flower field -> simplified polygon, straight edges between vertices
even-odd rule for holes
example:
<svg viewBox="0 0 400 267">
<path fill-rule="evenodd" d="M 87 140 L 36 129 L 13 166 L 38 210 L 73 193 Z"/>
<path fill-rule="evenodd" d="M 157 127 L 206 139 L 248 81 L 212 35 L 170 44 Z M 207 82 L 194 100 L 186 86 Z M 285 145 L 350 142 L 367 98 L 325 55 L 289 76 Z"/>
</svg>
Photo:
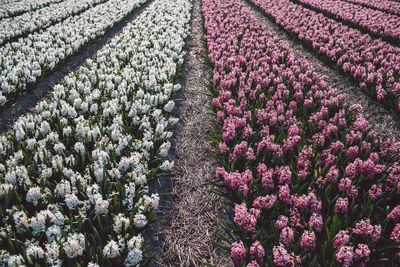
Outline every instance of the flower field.
<svg viewBox="0 0 400 267">
<path fill-rule="evenodd" d="M 53 3 L 58 3 L 64 1 L 62 0 L 42 0 L 44 1 L 38 0 L 17 1 L 9 0 L 10 1 L 5 0 L 4 2 L 3 0 L 4 5 L 0 11 L 0 19 L 16 16 L 24 13 L 29 11 L 33 11 L 49 5 Z"/>
<path fill-rule="evenodd" d="M 395 15 L 400 15 L 400 3 L 394 1 L 378 0 L 344 0 L 351 3 L 360 4 L 360 5 L 391 13 Z"/>
<path fill-rule="evenodd" d="M 103 35 L 107 30 L 120 21 L 131 12 L 147 0 L 110 0 L 82 13 L 76 17 L 72 16 L 60 23 L 50 27 L 42 32 L 36 32 L 24 38 L 20 38 L 13 42 L 7 43 L 0 48 L 1 59 L 0 64 L 0 82 L 1 86 L 0 95 L 0 107 L 10 103 L 24 93 L 29 87 L 29 85 L 36 83 L 46 72 L 54 70 L 59 63 L 69 57 L 77 53 L 86 45 L 90 42 Z"/>
<path fill-rule="evenodd" d="M 75 264 L 95 266 L 94 262 L 103 266 L 119 265 L 134 266 L 150 255 L 149 249 L 144 242 L 141 234 L 144 228 L 155 219 L 154 209 L 158 206 L 159 196 L 148 189 L 147 182 L 157 177 L 161 171 L 169 171 L 173 165 L 167 158 L 170 145 L 171 129 L 178 120 L 170 115 L 174 105 L 171 98 L 181 87 L 173 82 L 178 68 L 182 63 L 184 54 L 183 48 L 190 16 L 190 1 L 156 1 L 132 23 L 127 25 L 121 33 L 76 71 L 68 75 L 61 83 L 54 86 L 54 90 L 49 99 L 38 104 L 35 113 L 21 117 L 10 132 L 1 138 L 0 188 L 1 248 L 1 260 L 11 266 L 23 265 L 57 266 Z"/>
<path fill-rule="evenodd" d="M 20 16 L 0 20 L 0 44 L 2 44 L 18 37 L 41 29 L 45 29 L 53 23 L 56 23 L 70 16 L 75 15 L 86 10 L 93 5 L 104 2 L 106 0 L 91 0 L 81 1 L 74 0 L 70 1 L 60 2 L 32 12 L 27 12 Z"/>
<path fill-rule="evenodd" d="M 202 2 L 209 61 L 213 65 L 212 89 L 215 96 L 212 102 L 218 121 L 213 138 L 218 151 L 215 156 L 220 166 L 216 171 L 216 192 L 223 194 L 227 197 L 227 210 L 232 209 L 230 220 L 222 220 L 229 237 L 230 247 L 226 247 L 237 266 L 288 265 L 320 266 L 341 263 L 345 266 L 370 263 L 377 264 L 387 261 L 393 264 L 397 261 L 399 228 L 399 175 L 400 143 L 390 139 L 380 139 L 359 111 L 360 107 L 343 104 L 343 95 L 337 95 L 309 65 L 305 59 L 297 59 L 287 46 L 275 38 L 272 33 L 266 31 L 239 1 L 207 0 Z"/>
<path fill-rule="evenodd" d="M 326 13 L 346 22 L 362 27 L 372 33 L 379 35 L 379 36 L 392 38 L 398 42 L 400 39 L 400 18 L 395 15 L 388 14 L 382 11 L 365 7 L 344 1 L 338 0 L 294 0 L 296 1 Z"/>
<path fill-rule="evenodd" d="M 0 266 L 245 266 L 398 266 L 400 262 L 400 49 L 398 45 L 399 2 L 392 0 L 119 0 L 0 0 L 0 207 Z M 10 125 L 3 121 L 2 112 L 12 112 L 14 106 L 24 107 L 22 96 L 33 98 L 41 80 L 51 87 L 49 94 L 36 102 L 35 108 L 15 117 Z M 330 76 L 346 79 L 380 109 L 366 110 L 355 97 L 351 99 L 332 85 Z M 67 70 L 59 80 L 49 80 L 49 76 L 79 56 L 83 58 L 76 68 Z M 382 106 L 388 114 L 378 114 L 391 122 L 389 126 L 375 117 Z M 87 57 L 84 50 L 93 45 L 94 53 Z M 332 72 L 323 71 L 315 62 L 326 65 Z"/>
<path fill-rule="evenodd" d="M 296 36 L 300 40 L 312 47 L 315 52 L 337 65 L 340 69 L 358 82 L 360 89 L 395 115 L 400 117 L 400 69 L 399 65 L 400 59 L 400 48 L 390 44 L 379 39 L 375 39 L 368 35 L 314 11 L 293 3 L 289 0 L 263 1 L 265 0 L 249 0 L 253 3 L 285 29 Z"/>
</svg>

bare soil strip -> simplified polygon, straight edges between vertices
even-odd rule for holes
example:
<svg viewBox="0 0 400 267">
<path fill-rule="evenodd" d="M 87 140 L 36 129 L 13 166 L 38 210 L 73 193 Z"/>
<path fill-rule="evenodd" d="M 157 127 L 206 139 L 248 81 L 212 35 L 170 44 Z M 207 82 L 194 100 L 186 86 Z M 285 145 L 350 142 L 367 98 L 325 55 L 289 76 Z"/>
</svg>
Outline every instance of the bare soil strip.
<svg viewBox="0 0 400 267">
<path fill-rule="evenodd" d="M 320 74 L 324 75 L 326 83 L 330 86 L 337 89 L 338 93 L 345 93 L 347 96 L 346 101 L 349 105 L 358 104 L 362 106 L 362 113 L 369 122 L 373 129 L 381 136 L 394 137 L 399 140 L 400 138 L 400 122 L 391 115 L 382 107 L 372 102 L 370 98 L 363 93 L 360 88 L 353 83 L 350 78 L 325 63 L 307 48 L 302 45 L 298 40 L 288 34 L 280 27 L 266 17 L 262 12 L 258 10 L 247 1 L 246 0 L 242 0 L 243 4 L 254 13 L 257 18 L 269 31 L 274 32 L 278 39 L 284 41 L 288 47 L 290 47 L 298 57 L 306 58 L 310 65 Z"/>
<path fill-rule="evenodd" d="M 52 86 L 59 82 L 69 73 L 75 70 L 79 67 L 89 58 L 96 54 L 105 44 L 122 30 L 128 23 L 132 21 L 144 11 L 154 0 L 148 0 L 148 1 L 128 15 L 125 19 L 113 27 L 104 35 L 100 38 L 86 46 L 79 54 L 70 58 L 54 71 L 46 75 L 25 95 L 21 97 L 10 107 L 0 113 L 0 134 L 5 133 L 17 121 L 20 116 L 32 111 L 38 102 L 46 98 L 46 97 L 52 89 Z"/>
<path fill-rule="evenodd" d="M 185 65 L 184 66 L 181 99 L 177 100 L 181 122 L 180 127 L 177 131 L 173 146 L 175 150 L 175 155 L 177 162 L 174 173 L 172 194 L 170 198 L 172 215 L 169 219 L 155 226 L 159 236 L 158 244 L 163 255 L 156 266 L 205 266 L 205 263 L 211 263 L 217 266 L 233 266 L 229 255 L 214 246 L 211 241 L 218 239 L 217 233 L 220 229 L 217 223 L 218 218 L 222 217 L 221 199 L 209 191 L 210 187 L 202 185 L 209 179 L 214 177 L 215 170 L 215 162 L 206 156 L 211 146 L 207 135 L 210 134 L 212 116 L 207 106 L 211 100 L 208 94 L 207 84 L 208 78 L 207 67 L 203 64 L 201 51 L 203 38 L 201 14 L 201 0 L 194 0 L 191 25 L 191 33 L 187 40 L 188 48 Z"/>
</svg>

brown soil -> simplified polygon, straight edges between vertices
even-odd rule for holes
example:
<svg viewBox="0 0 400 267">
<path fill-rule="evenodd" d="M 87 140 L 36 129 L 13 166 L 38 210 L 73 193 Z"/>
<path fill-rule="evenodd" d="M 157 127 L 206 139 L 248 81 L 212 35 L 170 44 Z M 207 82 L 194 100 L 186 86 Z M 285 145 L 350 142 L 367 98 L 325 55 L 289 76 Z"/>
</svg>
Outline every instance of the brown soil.
<svg viewBox="0 0 400 267">
<path fill-rule="evenodd" d="M 212 116 L 207 107 L 211 99 L 208 95 L 207 83 L 208 79 L 207 67 L 203 64 L 201 51 L 203 38 L 201 15 L 201 0 L 194 0 L 192 13 L 191 32 L 187 41 L 188 47 L 186 60 L 183 71 L 184 71 L 181 99 L 178 103 L 181 122 L 181 127 L 177 132 L 174 141 L 177 163 L 174 171 L 173 188 L 171 198 L 172 217 L 157 226 L 160 237 L 159 245 L 163 256 L 156 266 L 205 266 L 205 262 L 220 266 L 232 266 L 232 262 L 226 252 L 212 244 L 212 240 L 218 240 L 217 232 L 221 230 L 216 221 L 223 216 L 221 199 L 209 191 L 211 186 L 204 186 L 207 180 L 213 178 L 215 171 L 215 162 L 206 156 L 211 146 L 211 142 L 207 137 L 210 133 Z"/>
</svg>

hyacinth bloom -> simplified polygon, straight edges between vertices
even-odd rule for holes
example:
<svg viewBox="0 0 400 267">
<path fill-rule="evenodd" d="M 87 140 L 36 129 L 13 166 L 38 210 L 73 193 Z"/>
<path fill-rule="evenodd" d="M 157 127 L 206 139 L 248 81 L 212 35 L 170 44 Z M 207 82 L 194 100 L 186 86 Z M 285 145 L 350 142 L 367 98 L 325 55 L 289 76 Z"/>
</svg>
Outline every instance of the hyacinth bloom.
<svg viewBox="0 0 400 267">
<path fill-rule="evenodd" d="M 393 221 L 397 223 L 398 222 L 400 222 L 400 205 L 397 206 L 389 213 L 387 217 Z"/>
<path fill-rule="evenodd" d="M 277 199 L 278 198 L 274 195 L 268 195 L 264 197 L 262 196 L 261 196 L 254 200 L 253 205 L 253 207 L 260 210 L 264 208 L 265 208 L 269 209 L 273 207 L 274 204 Z"/>
<path fill-rule="evenodd" d="M 244 246 L 242 241 L 238 242 L 236 242 L 232 244 L 231 252 L 231 256 L 233 260 L 234 260 L 236 264 L 241 265 L 244 261 L 246 257 L 246 250 Z"/>
<path fill-rule="evenodd" d="M 369 261 L 370 250 L 368 246 L 369 245 L 363 244 L 358 244 L 357 248 L 355 249 L 355 253 L 354 257 L 355 261 L 361 261 L 361 259 L 363 264 L 364 264 Z"/>
<path fill-rule="evenodd" d="M 370 258 L 388 257 L 392 261 L 397 260 L 390 233 L 381 231 L 397 218 L 397 185 L 400 178 L 400 168 L 396 162 L 400 159 L 400 143 L 393 139 L 382 139 L 371 129 L 367 120 L 361 115 L 359 106 L 346 106 L 343 96 L 327 85 L 323 78 L 310 67 L 305 59 L 298 59 L 286 45 L 265 29 L 249 11 L 237 0 L 204 0 L 202 4 L 208 59 L 211 63 L 214 100 L 212 106 L 218 119 L 215 134 L 218 166 L 214 183 L 218 185 L 220 194 L 229 199 L 228 204 L 232 206 L 232 221 L 226 221 L 227 230 L 234 233 L 232 243 L 243 243 L 247 253 L 243 264 L 274 265 L 282 266 L 293 265 L 301 261 L 306 266 L 312 262 L 315 256 L 318 264 L 364 264 Z M 260 244 L 266 256 L 262 261 L 253 255 L 252 244 Z M 377 253 L 376 244 L 383 242 L 391 252 L 386 255 Z M 390 197 L 395 200 L 389 204 L 389 209 L 382 207 L 382 202 L 372 200 Z M 284 0 L 262 1 L 265 5 L 276 5 Z M 322 246 L 329 252 L 323 256 Z M 284 15 L 275 9 L 276 14 Z M 390 219 L 385 221 L 391 211 Z M 289 0 L 287 6 L 293 6 Z"/>
<path fill-rule="evenodd" d="M 322 230 L 323 222 L 322 216 L 321 215 L 317 213 L 313 213 L 310 218 L 309 223 L 309 224 L 313 229 L 314 231 L 319 232 Z"/>
<path fill-rule="evenodd" d="M 336 200 L 335 211 L 337 213 L 346 213 L 348 209 L 348 199 L 346 198 L 338 198 L 337 202 Z"/>
<path fill-rule="evenodd" d="M 350 239 L 349 232 L 348 230 L 341 230 L 335 237 L 333 245 L 333 247 L 335 250 L 342 246 L 347 244 L 348 243 Z"/>
<path fill-rule="evenodd" d="M 381 227 L 380 225 L 376 225 L 374 226 L 370 224 L 370 220 L 368 219 L 364 220 L 362 220 L 356 224 L 356 227 L 352 229 L 353 234 L 363 236 L 370 238 L 373 242 L 377 242 L 379 240 L 381 233 Z"/>
<path fill-rule="evenodd" d="M 337 261 L 341 263 L 344 267 L 348 267 L 352 264 L 354 256 L 354 248 L 350 246 L 344 246 L 340 248 L 341 249 L 337 252 L 336 257 Z"/>
<path fill-rule="evenodd" d="M 276 222 L 276 226 L 278 229 L 282 229 L 286 227 L 288 223 L 288 218 L 285 216 L 280 216 L 278 220 Z"/>
<path fill-rule="evenodd" d="M 396 243 L 400 243 L 400 224 L 396 224 L 396 225 L 393 230 L 391 234 L 390 238 L 396 242 Z"/>
<path fill-rule="evenodd" d="M 235 205 L 234 212 L 234 221 L 238 224 L 244 229 L 250 231 L 255 231 L 255 227 L 260 211 L 261 210 L 255 209 L 253 208 L 248 211 L 245 204 L 243 203 L 239 205 Z"/>
<path fill-rule="evenodd" d="M 313 249 L 314 249 L 315 245 L 315 233 L 313 232 L 308 231 L 304 231 L 300 244 L 300 247 L 304 248 Z"/>
<path fill-rule="evenodd" d="M 281 232 L 280 242 L 284 243 L 284 244 L 288 245 L 293 242 L 294 234 L 293 229 L 289 227 L 285 227 Z"/>
<path fill-rule="evenodd" d="M 265 256 L 265 253 L 264 249 L 258 240 L 254 242 L 250 248 L 250 253 L 251 257 L 257 259 L 261 262 L 263 261 L 263 257 Z"/>
<path fill-rule="evenodd" d="M 278 245 L 280 246 L 275 246 L 273 249 L 273 253 L 274 263 L 278 266 L 285 266 L 289 265 L 291 266 L 295 266 L 295 262 L 298 263 L 300 263 L 301 262 L 299 256 L 295 257 L 291 254 L 288 253 L 288 252 L 282 244 Z"/>
<path fill-rule="evenodd" d="M 400 115 L 400 84 L 399 79 L 400 69 L 399 65 L 400 59 L 400 48 L 379 39 L 375 39 L 352 27 L 288 0 L 265 1 L 261 0 L 250 0 L 257 6 L 262 9 L 264 13 L 271 17 L 286 30 L 296 35 L 298 39 L 306 43 L 317 53 L 330 60 L 359 83 L 360 89 L 373 98 L 380 102 L 394 114 Z M 319 8 L 326 7 L 327 10 L 333 8 L 332 13 L 339 16 L 353 17 L 354 9 L 358 9 L 355 20 L 359 19 L 364 21 L 363 26 L 368 28 L 375 33 L 392 38 L 399 38 L 399 27 L 395 26 L 400 20 L 398 16 L 391 16 L 383 12 L 370 9 L 343 1 L 305 0 L 297 0 Z M 388 17 L 392 18 L 397 22 L 393 23 L 389 22 Z M 379 23 L 369 17 L 373 14 Z M 350 11 L 343 8 L 350 5 Z M 365 1 L 363 0 L 350 0 L 354 1 Z"/>
</svg>

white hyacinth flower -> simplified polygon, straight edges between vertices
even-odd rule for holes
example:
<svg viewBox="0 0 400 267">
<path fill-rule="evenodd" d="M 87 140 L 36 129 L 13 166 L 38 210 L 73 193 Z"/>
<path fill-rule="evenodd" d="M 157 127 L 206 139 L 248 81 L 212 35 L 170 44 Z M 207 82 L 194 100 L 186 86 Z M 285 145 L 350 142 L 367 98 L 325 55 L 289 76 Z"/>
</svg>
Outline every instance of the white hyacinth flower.
<svg viewBox="0 0 400 267">
<path fill-rule="evenodd" d="M 112 240 L 107 243 L 103 250 L 103 254 L 108 258 L 114 258 L 120 255 L 119 247 L 118 243 L 113 240 Z"/>
<path fill-rule="evenodd" d="M 173 109 L 175 105 L 175 102 L 171 100 L 164 106 L 163 110 L 164 108 L 164 112 L 165 111 L 169 113 L 172 112 Z"/>
<path fill-rule="evenodd" d="M 68 236 L 67 241 L 63 243 L 63 248 L 67 256 L 67 257 L 72 259 L 77 257 L 78 256 L 82 255 L 85 248 L 85 239 L 83 234 L 81 233 L 79 234 L 75 233 Z"/>
<path fill-rule="evenodd" d="M 141 214 L 136 214 L 134 217 L 134 225 L 138 228 L 143 228 L 147 223 L 147 219 L 145 215 Z"/>
</svg>

